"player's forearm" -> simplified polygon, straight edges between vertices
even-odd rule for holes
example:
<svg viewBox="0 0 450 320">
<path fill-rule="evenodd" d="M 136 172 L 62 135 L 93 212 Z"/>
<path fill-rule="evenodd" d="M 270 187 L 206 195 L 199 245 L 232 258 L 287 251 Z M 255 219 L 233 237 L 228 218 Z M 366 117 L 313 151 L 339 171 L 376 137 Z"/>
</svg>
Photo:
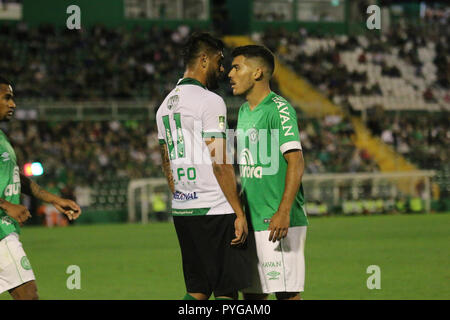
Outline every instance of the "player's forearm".
<svg viewBox="0 0 450 320">
<path fill-rule="evenodd" d="M 171 168 L 170 165 L 170 161 L 168 155 L 167 148 L 164 144 L 160 149 L 161 156 L 162 160 L 162 167 L 168 183 L 168 185 L 173 195 L 174 192 L 175 193 L 174 181 Z"/>
<path fill-rule="evenodd" d="M 33 197 L 45 202 L 51 203 L 59 199 L 59 197 L 45 190 L 36 183 L 29 178 L 25 176 L 22 174 L 20 174 L 21 186 L 21 191 L 26 194 Z"/>
<path fill-rule="evenodd" d="M 7 211 L 9 207 L 11 204 L 11 203 L 4 199 L 0 198 L 0 209 L 2 209 L 6 211 Z"/>
<path fill-rule="evenodd" d="M 284 213 L 289 214 L 291 210 L 292 205 L 300 187 L 304 169 L 303 159 L 301 156 L 300 159 L 293 157 L 288 160 L 286 175 L 285 180 L 285 188 L 282 199 L 279 206 L 278 211 Z"/>
<path fill-rule="evenodd" d="M 216 178 L 226 198 L 235 212 L 238 217 L 244 217 L 244 212 L 241 205 L 237 191 L 236 181 L 234 169 L 231 164 L 213 164 L 213 171 Z"/>
<path fill-rule="evenodd" d="M 175 193 L 175 189 L 174 184 L 172 172 L 170 166 L 170 164 L 167 168 L 167 166 L 163 166 L 163 171 L 166 177 L 168 184 L 170 190 L 172 194 Z"/>
</svg>

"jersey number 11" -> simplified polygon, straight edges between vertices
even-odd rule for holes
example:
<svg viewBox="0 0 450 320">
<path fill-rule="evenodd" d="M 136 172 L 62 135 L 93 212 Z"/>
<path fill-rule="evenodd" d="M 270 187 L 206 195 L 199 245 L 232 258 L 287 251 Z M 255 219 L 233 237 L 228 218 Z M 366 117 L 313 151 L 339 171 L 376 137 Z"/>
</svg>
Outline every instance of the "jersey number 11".
<svg viewBox="0 0 450 320">
<path fill-rule="evenodd" d="M 182 130 L 181 125 L 181 117 L 180 113 L 174 113 L 173 116 L 175 122 L 177 134 L 177 152 L 175 152 L 175 147 L 169 120 L 169 115 L 163 116 L 162 118 L 166 132 L 166 136 L 169 154 L 169 158 L 172 160 L 178 158 L 185 158 L 185 152 L 184 139 Z"/>
</svg>

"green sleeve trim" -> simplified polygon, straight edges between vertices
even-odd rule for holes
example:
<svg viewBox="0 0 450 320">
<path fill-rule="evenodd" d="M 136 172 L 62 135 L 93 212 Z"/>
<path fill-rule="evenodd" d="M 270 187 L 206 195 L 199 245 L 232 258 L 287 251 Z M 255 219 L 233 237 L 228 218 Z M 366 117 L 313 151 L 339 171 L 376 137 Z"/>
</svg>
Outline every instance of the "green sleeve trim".
<svg viewBox="0 0 450 320">
<path fill-rule="evenodd" d="M 202 135 L 203 138 L 226 138 L 226 133 L 222 132 L 203 132 Z"/>
<path fill-rule="evenodd" d="M 159 143 L 160 145 L 164 145 L 165 144 L 165 140 L 163 139 L 159 139 Z"/>
</svg>

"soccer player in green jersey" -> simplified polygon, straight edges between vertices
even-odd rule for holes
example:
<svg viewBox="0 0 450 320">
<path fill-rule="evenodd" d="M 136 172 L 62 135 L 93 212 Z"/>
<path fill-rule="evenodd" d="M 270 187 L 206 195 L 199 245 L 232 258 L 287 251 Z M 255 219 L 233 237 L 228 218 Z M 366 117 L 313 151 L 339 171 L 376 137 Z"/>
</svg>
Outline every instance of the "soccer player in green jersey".
<svg viewBox="0 0 450 320">
<path fill-rule="evenodd" d="M 71 200 L 61 198 L 46 191 L 30 179 L 20 173 L 15 153 L 6 135 L 0 129 L 0 247 L 0 294 L 5 291 L 9 291 L 14 300 L 24 300 L 38 299 L 35 277 L 29 261 L 19 240 L 20 226 L 31 216 L 27 208 L 20 204 L 20 196 L 21 192 L 46 202 L 51 203 L 71 220 L 76 219 L 81 213 L 80 207 Z M 13 99 L 14 95 L 11 83 L 0 76 L 0 121 L 9 121 L 13 116 L 16 106 Z"/>
<path fill-rule="evenodd" d="M 301 183 L 304 167 L 304 163 L 295 110 L 284 98 L 271 91 L 270 82 L 274 69 L 274 58 L 272 53 L 263 46 L 251 45 L 234 48 L 232 54 L 232 67 L 229 73 L 230 82 L 234 95 L 246 97 L 247 102 L 240 107 L 236 132 L 243 201 L 246 213 L 250 215 L 249 229 L 253 231 L 248 236 L 249 246 L 253 246 L 253 284 L 243 291 L 245 299 L 266 299 L 269 293 L 275 293 L 278 299 L 298 300 L 303 289 L 305 272 L 304 247 L 308 222 L 306 215 L 303 190 Z"/>
</svg>

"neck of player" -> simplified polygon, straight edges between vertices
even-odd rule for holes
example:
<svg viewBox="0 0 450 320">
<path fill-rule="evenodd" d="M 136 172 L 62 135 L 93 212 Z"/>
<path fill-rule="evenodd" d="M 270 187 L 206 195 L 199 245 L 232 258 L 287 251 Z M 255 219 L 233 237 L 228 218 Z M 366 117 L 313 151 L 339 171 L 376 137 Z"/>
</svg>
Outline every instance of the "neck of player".
<svg viewBox="0 0 450 320">
<path fill-rule="evenodd" d="M 191 78 L 196 80 L 203 84 L 205 87 L 206 85 L 206 73 L 198 71 L 198 69 L 193 69 L 187 68 L 184 73 L 183 78 Z"/>
<path fill-rule="evenodd" d="M 258 83 L 258 81 L 248 93 L 246 96 L 246 99 L 249 103 L 250 110 L 252 110 L 258 106 L 270 93 L 271 91 L 270 87 L 268 83 Z"/>
</svg>

